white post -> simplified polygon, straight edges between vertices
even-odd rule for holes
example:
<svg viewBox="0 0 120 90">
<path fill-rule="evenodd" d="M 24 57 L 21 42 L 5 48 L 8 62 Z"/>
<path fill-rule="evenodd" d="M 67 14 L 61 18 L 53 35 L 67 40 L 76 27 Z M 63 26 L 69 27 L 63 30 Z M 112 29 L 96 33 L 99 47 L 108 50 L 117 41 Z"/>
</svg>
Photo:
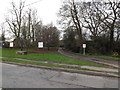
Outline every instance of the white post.
<svg viewBox="0 0 120 90">
<path fill-rule="evenodd" d="M 83 55 L 85 55 L 85 47 L 83 50 Z"/>
<path fill-rule="evenodd" d="M 83 55 L 85 55 L 85 52 L 86 44 L 83 44 Z"/>
</svg>

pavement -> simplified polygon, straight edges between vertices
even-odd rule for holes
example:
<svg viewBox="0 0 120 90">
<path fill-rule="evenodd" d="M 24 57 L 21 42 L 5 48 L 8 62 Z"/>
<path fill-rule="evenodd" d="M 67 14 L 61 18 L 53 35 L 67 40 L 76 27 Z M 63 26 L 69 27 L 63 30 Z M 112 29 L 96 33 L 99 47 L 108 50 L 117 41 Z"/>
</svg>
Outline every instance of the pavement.
<svg viewBox="0 0 120 90">
<path fill-rule="evenodd" d="M 110 73 L 114 72 L 112 73 L 118 73 L 118 69 L 111 69 L 113 68 L 109 69 L 111 68 L 98 67 L 93 66 L 79 65 L 69 64 L 59 63 L 48 61 L 34 60 L 30 59 L 16 58 L 10 58 L 12 59 L 16 59 L 20 60 L 29 61 L 41 63 L 45 63 L 57 65 L 67 66 L 74 67 L 87 69 L 92 70 L 97 70 L 107 72 L 112 72 Z M 1 58 L 9 58 L 7 57 L 0 57 Z"/>
<path fill-rule="evenodd" d="M 90 66 L 80 65 L 66 64 L 53 62 L 47 61 L 41 61 L 28 59 L 16 58 L 10 58 L 12 59 L 16 59 L 20 60 L 29 61 L 41 63 L 45 63 L 57 65 L 67 66 L 71 67 L 75 67 L 83 69 L 87 69 L 85 70 L 81 70 L 69 69 L 61 68 L 53 67 L 41 66 L 37 65 L 25 64 L 17 63 L 13 62 L 1 61 L 5 63 L 18 65 L 23 66 L 35 67 L 40 68 L 44 68 L 54 70 L 64 71 L 69 72 L 81 73 L 93 75 L 99 76 L 114 77 L 119 77 L 118 73 L 118 69 L 112 69 L 108 68 L 98 67 Z M 1 58 L 9 58 L 7 57 L 0 57 Z M 99 72 L 95 72 L 97 71 L 101 71 Z M 96 71 L 92 71 L 95 70 L 96 70 Z"/>
<path fill-rule="evenodd" d="M 119 68 L 119 64 L 118 66 L 119 63 L 118 60 L 106 59 L 98 58 L 86 56 L 81 56 L 83 55 L 79 56 L 81 55 L 77 55 L 70 53 L 69 53 L 66 51 L 62 49 L 59 49 L 58 52 L 63 55 L 66 56 L 73 58 L 84 60 L 90 61 L 101 64 L 109 66 L 116 68 Z"/>
<path fill-rule="evenodd" d="M 103 77 L 99 76 L 87 75 L 75 73 L 70 73 L 61 71 L 57 71 L 45 69 L 29 67 L 14 65 L 2 63 L 0 63 L 0 66 L 2 66 L 2 74 L 1 73 L 0 75 L 2 75 L 2 84 L 2 88 L 118 88 L 118 78 Z"/>
</svg>

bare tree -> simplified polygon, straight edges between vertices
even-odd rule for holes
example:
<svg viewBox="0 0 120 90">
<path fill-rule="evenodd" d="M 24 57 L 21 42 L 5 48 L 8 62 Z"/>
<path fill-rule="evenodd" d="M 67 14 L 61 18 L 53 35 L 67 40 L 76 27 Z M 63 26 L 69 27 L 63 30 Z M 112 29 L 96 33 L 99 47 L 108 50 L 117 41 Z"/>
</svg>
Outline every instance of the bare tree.
<svg viewBox="0 0 120 90">
<path fill-rule="evenodd" d="M 38 34 L 39 35 L 40 28 L 37 28 L 42 25 L 42 21 L 38 19 L 40 18 L 37 17 L 37 10 L 35 9 L 29 9 L 28 14 L 27 12 L 28 16 L 27 14 L 28 18 L 28 25 L 27 23 L 28 28 L 27 31 L 28 29 L 27 34 L 27 38 L 29 42 L 30 43 L 34 44 L 35 41 L 36 43 L 38 36 L 39 38 Z"/>
<path fill-rule="evenodd" d="M 109 49 L 112 54 L 113 51 L 114 37 L 116 23 L 118 18 L 119 8 L 120 10 L 119 6 L 120 8 L 120 1 L 116 2 L 109 1 L 108 3 L 104 3 L 104 5 L 105 9 L 101 9 L 96 6 L 96 9 L 101 13 L 103 17 L 100 18 L 100 19 L 105 26 L 107 26 L 107 27 L 109 30 Z"/>
<path fill-rule="evenodd" d="M 50 48 L 51 47 L 58 47 L 59 39 L 60 32 L 59 32 L 57 28 L 51 25 L 46 25 L 48 26 L 44 26 L 42 30 L 42 35 L 41 42 L 42 40 L 47 48 L 48 46 L 48 51 Z"/>
<path fill-rule="evenodd" d="M 74 0 L 72 0 L 71 5 L 72 3 L 71 10 L 71 15 L 74 23 L 79 37 L 80 49 L 82 51 L 83 38 L 82 33 L 81 21 L 79 15 L 78 11 L 79 9 L 77 7 L 77 2 L 76 5 Z"/>
<path fill-rule="evenodd" d="M 77 34 L 75 37 L 79 38 L 79 42 L 80 48 L 85 39 L 83 38 L 86 36 L 90 36 L 92 40 L 96 42 L 93 42 L 93 46 L 91 47 L 95 48 L 94 46 L 96 45 L 97 49 L 99 47 L 102 47 L 102 49 L 100 49 L 96 52 L 104 52 L 102 51 L 108 52 L 109 49 L 109 52 L 113 52 L 114 49 L 113 46 L 115 39 L 116 36 L 116 40 L 117 42 L 120 36 L 119 21 L 120 5 L 120 1 L 116 2 L 113 2 L 109 0 L 108 2 L 95 2 L 94 0 L 91 2 L 84 2 L 78 1 L 78 2 L 74 0 L 69 0 L 65 2 L 60 10 L 59 16 L 60 14 L 61 18 L 61 19 L 60 23 L 66 27 L 65 29 L 71 26 L 75 27 L 72 29 L 76 30 Z M 67 22 L 67 24 L 63 24 Z M 86 33 L 87 31 L 90 33 Z M 85 31 L 85 35 L 84 34 Z"/>
<path fill-rule="evenodd" d="M 118 16 L 116 24 L 116 35 L 117 33 L 116 37 L 116 41 L 120 41 L 120 7 L 119 5 Z"/>
<path fill-rule="evenodd" d="M 83 38 L 82 31 L 82 27 L 81 22 L 82 22 L 80 17 L 79 10 L 80 9 L 79 6 L 81 2 L 75 2 L 74 0 L 70 0 L 66 2 L 60 10 L 60 13 L 59 13 L 62 18 L 61 20 L 64 21 L 64 19 L 66 23 L 67 21 L 67 26 L 68 24 L 67 29 L 69 26 L 73 26 L 74 24 L 75 28 L 75 29 L 77 33 L 79 41 L 78 40 L 79 43 L 80 51 L 82 51 L 81 48 L 82 50 Z M 63 21 L 62 25 L 64 23 Z"/>
<path fill-rule="evenodd" d="M 16 45 L 18 48 L 20 44 L 19 41 L 20 43 L 21 33 L 21 28 L 23 16 L 23 11 L 25 3 L 25 2 L 20 1 L 19 6 L 18 8 L 17 5 L 13 2 L 11 3 L 12 7 L 11 13 L 11 17 L 6 18 L 6 22 L 8 23 L 10 29 L 15 36 L 16 41 Z"/>
<path fill-rule="evenodd" d="M 91 36 L 92 39 L 95 40 L 96 40 L 96 38 L 102 34 L 102 33 L 106 31 L 107 30 L 103 29 L 103 25 L 101 23 L 100 19 L 101 15 L 95 7 L 96 6 L 100 8 L 101 8 L 102 4 L 103 3 L 97 2 L 83 2 L 83 4 L 81 5 L 81 9 L 80 13 L 81 11 L 81 15 L 83 19 L 83 21 L 82 26 L 91 32 L 92 35 L 88 35 Z"/>
<path fill-rule="evenodd" d="M 1 30 L 0 40 L 4 42 L 5 42 L 5 38 L 6 40 L 5 35 L 5 28 L 4 24 L 6 23 L 2 23 L 0 28 Z"/>
</svg>

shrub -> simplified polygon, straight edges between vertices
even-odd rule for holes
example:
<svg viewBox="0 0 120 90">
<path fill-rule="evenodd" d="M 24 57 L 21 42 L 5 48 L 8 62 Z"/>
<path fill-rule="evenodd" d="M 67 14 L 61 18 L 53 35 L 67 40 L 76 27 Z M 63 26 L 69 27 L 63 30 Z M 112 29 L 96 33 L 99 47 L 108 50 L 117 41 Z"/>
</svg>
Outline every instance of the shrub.
<svg viewBox="0 0 120 90">
<path fill-rule="evenodd" d="M 118 52 L 113 52 L 112 55 L 112 57 L 118 57 L 119 56 Z"/>
</svg>

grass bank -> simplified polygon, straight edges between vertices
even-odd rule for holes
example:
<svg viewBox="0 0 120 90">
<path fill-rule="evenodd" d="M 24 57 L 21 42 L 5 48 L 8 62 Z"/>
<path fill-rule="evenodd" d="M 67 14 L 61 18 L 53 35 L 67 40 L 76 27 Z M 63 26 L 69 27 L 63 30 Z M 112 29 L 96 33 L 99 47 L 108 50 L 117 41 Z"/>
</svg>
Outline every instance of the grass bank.
<svg viewBox="0 0 120 90">
<path fill-rule="evenodd" d="M 85 55 L 79 53 L 75 53 L 70 51 L 66 51 L 66 52 L 77 55 L 84 56 L 94 57 L 104 59 L 109 59 L 116 60 L 120 60 L 120 57 L 114 57 L 105 55 L 95 54 L 90 54 L 88 53 Z"/>
<path fill-rule="evenodd" d="M 2 56 L 5 57 L 21 58 L 26 59 L 38 60 L 43 61 L 47 61 L 61 63 L 69 64 L 84 65 L 90 66 L 103 67 L 107 67 L 105 65 L 99 64 L 93 62 L 87 61 L 76 59 L 71 58 L 66 56 L 64 56 L 60 54 L 52 53 L 38 54 L 32 54 L 22 55 L 18 55 L 17 56 L 16 51 L 18 51 L 18 49 L 4 49 L 6 48 L 2 49 Z"/>
<path fill-rule="evenodd" d="M 116 60 L 120 60 L 120 57 L 115 57 L 102 55 L 87 55 L 90 56 L 98 58 L 109 59 Z"/>
<path fill-rule="evenodd" d="M 89 69 L 83 68 L 72 67 L 68 66 L 58 65 L 45 63 L 41 63 L 29 61 L 27 61 L 16 59 L 3 58 L 2 61 L 15 62 L 15 63 L 28 64 L 34 65 L 43 66 L 54 67 L 67 69 L 80 70 L 94 71 L 98 72 L 102 72 L 103 71 Z"/>
</svg>

